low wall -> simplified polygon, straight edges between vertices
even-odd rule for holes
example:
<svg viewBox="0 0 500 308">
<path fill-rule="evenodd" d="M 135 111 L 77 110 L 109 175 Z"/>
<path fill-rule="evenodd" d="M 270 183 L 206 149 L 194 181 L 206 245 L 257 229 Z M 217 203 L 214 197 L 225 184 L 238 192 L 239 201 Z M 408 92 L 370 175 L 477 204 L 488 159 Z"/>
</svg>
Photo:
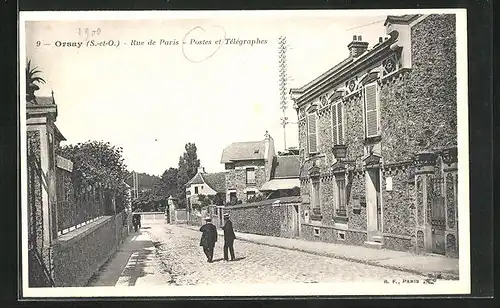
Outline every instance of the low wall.
<svg viewBox="0 0 500 308">
<path fill-rule="evenodd" d="M 53 247 L 54 273 L 54 280 L 57 287 L 80 287 L 85 286 L 88 281 L 92 276 L 112 255 L 128 235 L 128 229 L 126 224 L 127 218 L 123 212 L 114 216 L 105 216 L 92 223 L 63 235 L 59 236 Z"/>
<path fill-rule="evenodd" d="M 293 206 L 300 204 L 300 197 L 287 197 L 285 198 L 275 199 L 252 203 L 230 206 L 226 206 L 223 211 L 230 214 L 231 219 L 235 231 L 255 234 L 279 237 L 293 237 L 294 233 L 292 219 L 292 215 L 298 215 Z M 279 203 L 275 203 L 278 199 Z"/>
<path fill-rule="evenodd" d="M 147 226 L 149 224 L 161 223 L 165 223 L 167 219 L 165 213 L 163 212 L 135 212 L 130 215 L 139 214 L 141 217 L 141 227 Z"/>
<path fill-rule="evenodd" d="M 175 221 L 173 222 L 186 222 L 187 220 L 187 213 L 186 209 L 176 209 L 175 211 L 174 209 L 175 217 Z"/>
</svg>

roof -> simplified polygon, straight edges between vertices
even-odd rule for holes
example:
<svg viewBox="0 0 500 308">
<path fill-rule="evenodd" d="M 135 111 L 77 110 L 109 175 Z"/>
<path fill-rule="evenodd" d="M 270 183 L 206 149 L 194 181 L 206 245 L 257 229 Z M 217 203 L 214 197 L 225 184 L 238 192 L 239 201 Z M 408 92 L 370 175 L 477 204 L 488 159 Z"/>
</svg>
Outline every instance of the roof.
<svg viewBox="0 0 500 308">
<path fill-rule="evenodd" d="M 201 175 L 201 173 L 197 172 L 194 177 L 185 184 L 187 186 L 194 184 L 203 184 L 205 183 Z"/>
<path fill-rule="evenodd" d="M 225 192 L 226 188 L 225 181 L 225 172 L 221 172 L 217 173 L 213 173 L 201 174 L 204 179 L 207 185 L 217 192 Z"/>
<path fill-rule="evenodd" d="M 374 45 L 371 49 L 367 49 L 363 54 L 355 58 L 348 57 L 330 69 L 302 87 L 290 90 L 290 94 L 294 97 L 295 103 L 298 106 L 307 99 L 316 97 L 325 90 L 321 89 L 332 87 L 346 80 L 356 72 L 365 68 L 370 63 L 367 59 L 374 60 L 380 59 L 380 53 L 384 51 L 390 50 L 390 46 L 397 40 L 399 34 L 397 31 L 393 31 L 389 34 L 389 38 L 380 43 Z"/>
<path fill-rule="evenodd" d="M 420 16 L 421 15 L 415 14 L 408 14 L 406 15 L 402 15 L 396 16 L 392 15 L 388 15 L 384 23 L 384 27 L 385 26 L 389 23 L 398 24 L 407 24 L 409 23 Z"/>
<path fill-rule="evenodd" d="M 300 181 L 298 177 L 297 178 L 277 179 L 273 179 L 263 184 L 260 190 L 263 191 L 274 191 L 281 190 L 292 189 L 295 187 L 300 187 Z"/>
<path fill-rule="evenodd" d="M 301 93 L 303 92 L 311 86 L 327 76 L 335 72 L 353 61 L 353 57 L 349 56 L 331 68 L 308 83 L 301 87 L 296 89 L 290 89 L 290 93 L 296 92 L 297 93 Z"/>
<path fill-rule="evenodd" d="M 285 156 L 276 156 L 273 162 L 273 169 L 271 174 L 271 178 L 275 179 L 280 178 L 299 178 L 300 163 L 298 155 L 287 155 Z"/>
<path fill-rule="evenodd" d="M 52 96 L 36 96 L 35 99 L 36 99 L 36 103 L 40 105 L 51 105 L 55 104 L 55 102 Z"/>
<path fill-rule="evenodd" d="M 193 178 L 184 185 L 187 187 L 191 185 L 201 184 L 205 184 L 217 192 L 225 192 L 225 172 L 213 173 L 205 173 L 197 172 Z"/>
<path fill-rule="evenodd" d="M 261 141 L 239 142 L 235 142 L 225 148 L 223 151 L 221 159 L 221 163 L 226 163 L 235 161 L 265 159 L 264 155 L 265 153 L 265 140 Z"/>
</svg>

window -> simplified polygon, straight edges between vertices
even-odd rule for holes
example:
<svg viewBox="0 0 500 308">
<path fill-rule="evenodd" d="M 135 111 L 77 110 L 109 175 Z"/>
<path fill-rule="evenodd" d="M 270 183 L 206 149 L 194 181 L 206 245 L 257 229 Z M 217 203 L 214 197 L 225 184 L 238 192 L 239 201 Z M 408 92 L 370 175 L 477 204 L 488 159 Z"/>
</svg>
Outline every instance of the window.
<svg viewBox="0 0 500 308">
<path fill-rule="evenodd" d="M 253 191 L 248 191 L 247 194 L 247 200 L 251 199 L 251 198 L 255 197 L 255 192 Z"/>
<path fill-rule="evenodd" d="M 225 169 L 228 170 L 234 169 L 235 165 L 234 167 L 234 163 L 226 163 L 225 165 Z"/>
<path fill-rule="evenodd" d="M 337 202 L 336 215 L 339 216 L 346 216 L 346 184 L 345 177 L 342 175 L 337 175 L 336 177 L 337 189 Z"/>
<path fill-rule="evenodd" d="M 318 149 L 317 150 L 318 145 L 317 130 L 317 116 L 314 112 L 313 114 L 308 114 L 307 119 L 308 139 L 308 145 L 309 153 L 317 153 Z"/>
<path fill-rule="evenodd" d="M 198 194 L 198 186 L 195 186 L 195 194 Z"/>
<path fill-rule="evenodd" d="M 338 231 L 338 240 L 344 241 L 345 240 L 346 232 L 344 231 Z"/>
<path fill-rule="evenodd" d="M 374 137 L 379 135 L 379 106 L 377 88 L 377 82 L 365 86 L 364 97 L 364 113 L 365 135 L 366 138 Z"/>
<path fill-rule="evenodd" d="M 320 229 L 316 227 L 312 230 L 314 230 L 314 236 L 320 236 Z"/>
<path fill-rule="evenodd" d="M 343 137 L 344 137 L 343 124 L 343 106 L 342 101 L 338 101 L 338 102 L 332 105 L 332 132 L 333 144 L 336 145 L 344 144 Z"/>
<path fill-rule="evenodd" d="M 319 181 L 316 181 L 312 182 L 312 206 L 313 214 L 315 215 L 319 215 L 321 214 L 320 201 L 320 185 Z"/>
<path fill-rule="evenodd" d="M 253 168 L 247 168 L 246 171 L 246 183 L 249 184 L 254 184 L 256 183 L 255 174 L 255 169 Z"/>
</svg>

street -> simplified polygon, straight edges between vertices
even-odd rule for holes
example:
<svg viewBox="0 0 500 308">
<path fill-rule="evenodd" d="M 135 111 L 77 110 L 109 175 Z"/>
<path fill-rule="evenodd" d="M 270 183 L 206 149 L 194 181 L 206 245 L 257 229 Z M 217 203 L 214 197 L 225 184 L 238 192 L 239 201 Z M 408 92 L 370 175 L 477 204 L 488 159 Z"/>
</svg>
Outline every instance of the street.
<svg viewBox="0 0 500 308">
<path fill-rule="evenodd" d="M 422 276 L 385 268 L 302 252 L 237 240 L 235 242 L 236 261 L 226 262 L 222 261 L 223 251 L 223 238 L 219 237 L 215 247 L 214 263 L 208 263 L 199 243 L 201 233 L 185 227 L 163 224 L 154 224 L 144 228 L 140 232 L 149 234 L 156 248 L 154 254 L 166 283 L 176 285 L 191 285 L 233 283 L 309 283 L 348 282 L 381 282 L 385 279 L 422 279 Z"/>
</svg>

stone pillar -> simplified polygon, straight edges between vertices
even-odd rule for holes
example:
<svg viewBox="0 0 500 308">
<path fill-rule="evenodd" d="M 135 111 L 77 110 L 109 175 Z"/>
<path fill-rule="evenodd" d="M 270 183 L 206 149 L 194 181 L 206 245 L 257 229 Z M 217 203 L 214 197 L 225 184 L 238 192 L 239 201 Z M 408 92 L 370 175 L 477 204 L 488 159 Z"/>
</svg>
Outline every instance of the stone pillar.
<svg viewBox="0 0 500 308">
<path fill-rule="evenodd" d="M 458 199 L 457 180 L 458 176 L 457 157 L 457 148 L 455 147 L 444 150 L 441 154 L 443 161 L 445 201 L 446 229 L 445 236 L 446 246 L 445 244 L 446 251 L 446 255 L 452 257 L 458 257 Z"/>
<path fill-rule="evenodd" d="M 435 153 L 427 152 L 421 152 L 415 156 L 415 190 L 417 195 L 416 198 L 416 232 L 417 252 L 426 251 L 430 251 L 432 248 L 432 230 L 430 213 L 432 204 L 432 196 L 431 191 L 433 183 L 432 182 L 437 155 Z"/>
<path fill-rule="evenodd" d="M 177 198 L 170 196 L 168 199 L 167 204 L 170 217 L 170 223 L 176 223 L 177 219 L 176 218 L 177 202 Z"/>
<path fill-rule="evenodd" d="M 54 123 L 57 116 L 57 106 L 53 104 L 38 105 L 29 103 L 26 107 L 27 118 L 26 123 L 28 150 L 28 161 L 35 170 L 35 180 L 41 188 L 39 192 L 41 196 L 37 196 L 35 204 L 28 198 L 28 207 L 35 211 L 35 218 L 28 217 L 28 228 L 36 228 L 36 249 L 39 254 L 45 268 L 50 273 L 50 278 L 54 278 L 52 251 L 52 242 L 57 236 L 57 203 L 56 180 L 56 162 L 55 147 L 64 138 L 59 131 Z"/>
</svg>

